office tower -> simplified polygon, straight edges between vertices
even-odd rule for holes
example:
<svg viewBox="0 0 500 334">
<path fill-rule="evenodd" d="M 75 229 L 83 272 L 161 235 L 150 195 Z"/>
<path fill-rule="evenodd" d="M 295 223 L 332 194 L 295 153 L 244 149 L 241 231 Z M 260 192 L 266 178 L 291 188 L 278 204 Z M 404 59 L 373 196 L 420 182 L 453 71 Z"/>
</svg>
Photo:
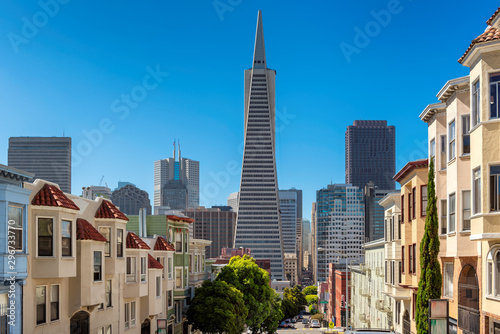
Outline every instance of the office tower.
<svg viewBox="0 0 500 334">
<path fill-rule="evenodd" d="M 279 195 L 281 219 L 282 233 L 283 247 L 284 253 L 297 253 L 297 219 L 301 219 L 301 214 L 297 208 L 302 207 L 302 190 L 291 189 L 289 190 L 279 190 Z"/>
<path fill-rule="evenodd" d="M 152 212 L 152 208 L 150 203 L 149 194 L 145 191 L 140 189 L 134 185 L 128 184 L 114 191 L 111 196 L 111 200 L 121 211 L 127 215 L 139 215 L 139 209 L 146 208 L 146 214 L 151 216 Z"/>
<path fill-rule="evenodd" d="M 363 191 L 357 187 L 347 184 L 334 184 L 317 191 L 316 196 L 316 210 L 317 266 L 317 280 L 321 282 L 326 282 L 328 277 L 328 263 L 335 263 L 335 267 L 345 267 L 349 262 L 358 263 L 362 262 L 364 237 L 364 214 Z"/>
<path fill-rule="evenodd" d="M 316 202 L 312 202 L 311 217 L 311 259 L 312 275 L 313 283 L 316 284 L 317 282 L 317 257 L 318 253 L 317 246 L 317 239 L 316 216 Z"/>
<path fill-rule="evenodd" d="M 8 162 L 8 166 L 28 171 L 35 174 L 35 178 L 43 179 L 58 184 L 61 190 L 67 193 L 71 193 L 71 137 L 9 137 Z"/>
<path fill-rule="evenodd" d="M 310 221 L 306 219 L 302 219 L 302 247 L 303 251 L 306 251 L 311 252 L 311 223 Z"/>
<path fill-rule="evenodd" d="M 113 190 L 115 191 L 127 185 L 131 185 L 136 186 L 136 185 L 130 182 L 126 181 L 118 181 L 118 186 Z"/>
<path fill-rule="evenodd" d="M 261 12 L 259 10 L 252 69 L 245 70 L 244 149 L 241 181 L 239 195 L 235 243 L 236 248 L 241 247 L 250 248 L 254 257 L 258 259 L 269 259 L 271 264 L 272 279 L 284 280 L 283 255 L 283 249 L 279 208 L 279 199 L 275 155 L 275 71 L 267 68 L 265 53 L 263 29 Z"/>
<path fill-rule="evenodd" d="M 394 190 L 385 190 L 379 189 L 375 186 L 374 182 L 370 181 L 365 185 L 364 190 L 365 219 L 365 242 L 377 240 L 384 237 L 384 209 L 378 202 L 389 193 Z"/>
<path fill-rule="evenodd" d="M 154 207 L 167 207 L 173 210 L 184 210 L 187 208 L 197 208 L 199 205 L 199 162 L 189 159 L 181 157 L 180 143 L 178 147 L 178 159 L 176 159 L 175 141 L 174 143 L 173 158 L 169 158 L 155 161 L 154 166 Z"/>
<path fill-rule="evenodd" d="M 395 126 L 387 126 L 387 121 L 383 120 L 355 120 L 353 125 L 347 127 L 345 134 L 345 171 L 346 175 L 345 179 L 347 184 L 351 184 L 362 189 L 369 181 L 373 181 L 380 189 L 386 189 L 391 190 L 395 189 L 395 183 L 393 179 L 395 172 Z"/>
<path fill-rule="evenodd" d="M 233 211 L 237 213 L 238 209 L 238 202 L 239 192 L 235 192 L 233 193 L 232 193 L 228 196 L 227 203 L 228 206 L 232 207 Z"/>
<path fill-rule="evenodd" d="M 192 208 L 188 209 L 183 213 L 188 217 L 194 219 L 193 228 L 193 235 L 195 239 L 211 240 L 212 241 L 211 245 L 206 248 L 206 258 L 215 258 L 219 256 L 223 248 L 232 248 L 234 240 L 234 236 L 236 220 L 236 213 L 230 210 L 229 207 L 213 207 L 211 208 L 199 207 L 194 209 Z"/>
</svg>

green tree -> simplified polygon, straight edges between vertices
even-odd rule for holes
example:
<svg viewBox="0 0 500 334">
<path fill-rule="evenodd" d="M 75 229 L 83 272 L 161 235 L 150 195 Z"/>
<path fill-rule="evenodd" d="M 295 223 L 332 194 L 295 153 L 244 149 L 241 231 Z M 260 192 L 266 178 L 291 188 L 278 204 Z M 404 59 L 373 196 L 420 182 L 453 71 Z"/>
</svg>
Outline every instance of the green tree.
<svg viewBox="0 0 500 334">
<path fill-rule="evenodd" d="M 244 302 L 243 294 L 234 287 L 222 281 L 215 281 L 213 282 L 206 280 L 203 285 L 195 290 L 195 295 L 187 312 L 188 323 L 193 325 L 193 328 L 206 333 L 214 334 L 218 333 L 239 334 L 243 332 L 245 322 L 248 312 Z"/>
<path fill-rule="evenodd" d="M 421 271 L 417 297 L 416 316 L 416 324 L 418 334 L 428 334 L 428 300 L 440 298 L 441 292 L 442 278 L 440 264 L 438 260 L 438 256 L 440 244 L 438 233 L 437 199 L 435 193 L 434 164 L 432 158 L 429 167 L 427 193 L 428 202 L 426 210 L 426 217 L 424 234 L 420 244 L 420 263 Z"/>
<path fill-rule="evenodd" d="M 288 299 L 284 298 L 282 301 L 282 309 L 283 317 L 282 319 L 292 318 L 293 317 L 298 313 L 298 309 L 296 305 L 291 301 Z"/>
<path fill-rule="evenodd" d="M 295 285 L 292 289 L 288 288 L 285 288 L 283 293 L 284 299 L 288 299 L 296 305 L 297 309 L 299 309 L 303 306 L 307 305 L 307 301 L 304 294 L 301 290 L 299 286 Z"/>
<path fill-rule="evenodd" d="M 320 321 L 320 324 L 323 320 L 324 316 L 323 314 L 316 314 L 314 315 L 313 316 L 312 314 L 311 319 L 316 319 Z"/>
<path fill-rule="evenodd" d="M 306 295 L 305 297 L 307 301 L 307 305 L 316 305 L 318 302 L 318 296 L 316 295 Z"/>
<path fill-rule="evenodd" d="M 243 258 L 236 256 L 231 258 L 229 264 L 223 268 L 217 277 L 216 281 L 224 281 L 239 290 L 243 295 L 244 301 L 248 311 L 246 322 L 247 326 L 255 333 L 262 331 L 262 324 L 271 314 L 271 307 L 274 296 L 274 292 L 269 283 L 270 281 L 268 272 L 258 266 L 255 262 L 255 260 L 247 255 L 244 255 Z"/>
<path fill-rule="evenodd" d="M 309 287 L 304 288 L 302 292 L 307 296 L 308 295 L 317 295 L 318 292 L 317 287 L 318 286 L 313 285 L 311 286 L 307 286 Z"/>
<path fill-rule="evenodd" d="M 274 291 L 274 295 L 271 300 L 271 311 L 270 315 L 266 318 L 262 324 L 262 331 L 270 334 L 275 333 L 278 327 L 280 322 L 283 318 L 284 314 L 282 310 L 282 301 L 280 295 Z"/>
</svg>

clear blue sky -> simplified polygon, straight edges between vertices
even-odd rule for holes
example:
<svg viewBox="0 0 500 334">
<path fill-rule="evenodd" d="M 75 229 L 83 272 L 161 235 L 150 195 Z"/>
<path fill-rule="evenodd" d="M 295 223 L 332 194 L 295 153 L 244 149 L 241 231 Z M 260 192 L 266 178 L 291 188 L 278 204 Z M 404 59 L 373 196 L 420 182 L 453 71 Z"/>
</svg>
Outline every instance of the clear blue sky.
<svg viewBox="0 0 500 334">
<path fill-rule="evenodd" d="M 200 161 L 200 192 L 205 205 L 225 204 L 229 193 L 238 191 L 241 165 L 243 134 L 243 71 L 251 66 L 257 11 L 262 9 L 268 66 L 277 70 L 277 133 L 276 144 L 279 188 L 297 187 L 304 193 L 304 217 L 309 217 L 316 191 L 330 183 L 344 183 L 344 131 L 356 119 L 384 119 L 396 127 L 397 171 L 408 161 L 426 156 L 426 125 L 417 117 L 427 104 L 437 102 L 435 95 L 447 80 L 468 74 L 468 70 L 457 62 L 472 40 L 484 31 L 487 20 L 500 5 L 490 0 L 472 5 L 468 2 L 417 0 L 309 1 L 211 0 L 197 1 L 95 1 L 61 0 L 57 8 L 52 0 L 47 2 L 46 15 L 38 2 L 5 0 L 0 3 L 0 163 L 7 163 L 8 137 L 15 136 L 68 136 L 73 137 L 74 158 L 72 192 L 80 195 L 82 186 L 97 185 L 102 177 L 112 189 L 119 180 L 132 182 L 153 196 L 153 161 L 171 156 L 173 139 L 180 138 L 183 156 Z M 374 24 L 373 12 L 389 9 L 392 15 L 379 17 L 382 24 Z M 370 40 L 356 39 L 357 28 L 370 31 Z M 347 58 L 340 47 L 348 44 L 358 49 Z M 146 76 L 155 70 L 158 83 Z M 133 94 L 139 103 L 121 96 Z M 85 132 L 93 134 L 93 144 L 86 138 Z"/>
</svg>

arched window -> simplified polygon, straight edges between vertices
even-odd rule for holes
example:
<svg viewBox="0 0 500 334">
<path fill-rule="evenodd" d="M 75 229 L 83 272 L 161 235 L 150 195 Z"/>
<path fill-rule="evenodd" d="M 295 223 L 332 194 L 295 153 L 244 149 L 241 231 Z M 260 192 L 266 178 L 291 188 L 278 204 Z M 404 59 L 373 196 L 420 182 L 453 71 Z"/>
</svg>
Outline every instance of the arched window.
<svg viewBox="0 0 500 334">
<path fill-rule="evenodd" d="M 486 294 L 489 296 L 500 297 L 500 245 L 496 244 L 498 245 L 493 246 L 489 252 L 487 258 L 486 270 L 487 278 L 487 289 Z"/>
</svg>

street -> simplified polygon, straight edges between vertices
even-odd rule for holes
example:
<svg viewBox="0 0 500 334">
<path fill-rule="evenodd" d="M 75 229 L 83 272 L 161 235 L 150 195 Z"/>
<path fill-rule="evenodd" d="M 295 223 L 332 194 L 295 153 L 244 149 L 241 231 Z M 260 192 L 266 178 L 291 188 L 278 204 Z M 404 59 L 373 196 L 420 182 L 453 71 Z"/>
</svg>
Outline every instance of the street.
<svg viewBox="0 0 500 334">
<path fill-rule="evenodd" d="M 278 328 L 277 333 L 280 334 L 318 334 L 323 333 L 328 330 L 326 329 L 328 328 L 314 328 L 304 327 L 304 324 L 302 324 L 302 320 L 301 320 L 294 324 L 296 328 L 289 329 L 291 328 Z M 310 316 L 304 316 L 304 318 L 310 318 Z"/>
</svg>

